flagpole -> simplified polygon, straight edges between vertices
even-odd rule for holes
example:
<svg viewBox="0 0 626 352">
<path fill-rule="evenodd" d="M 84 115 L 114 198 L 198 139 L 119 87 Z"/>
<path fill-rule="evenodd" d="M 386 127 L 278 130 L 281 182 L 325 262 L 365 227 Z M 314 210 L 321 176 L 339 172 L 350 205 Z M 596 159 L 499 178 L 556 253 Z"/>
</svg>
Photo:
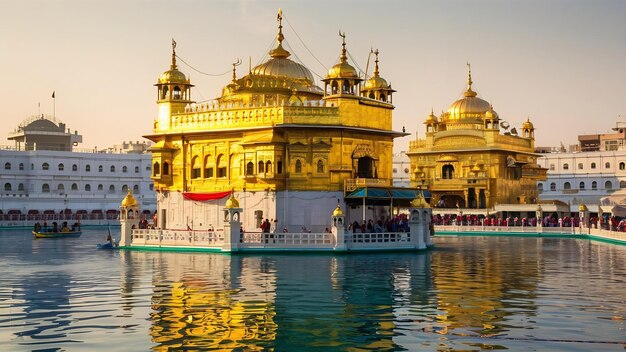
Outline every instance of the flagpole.
<svg viewBox="0 0 626 352">
<path fill-rule="evenodd" d="M 55 115 L 56 107 L 56 101 L 55 96 L 55 92 L 54 90 L 52 94 L 53 102 L 53 118 L 55 121 L 56 117 L 56 113 Z"/>
</svg>

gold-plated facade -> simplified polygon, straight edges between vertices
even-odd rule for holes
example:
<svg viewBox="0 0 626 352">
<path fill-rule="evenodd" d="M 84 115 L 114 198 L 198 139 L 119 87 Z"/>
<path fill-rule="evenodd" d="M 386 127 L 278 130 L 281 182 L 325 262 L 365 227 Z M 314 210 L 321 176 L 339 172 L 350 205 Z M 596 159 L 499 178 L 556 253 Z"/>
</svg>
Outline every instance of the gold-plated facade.
<svg viewBox="0 0 626 352">
<path fill-rule="evenodd" d="M 238 63 L 233 64 L 233 79 L 223 89 L 220 97 L 210 102 L 194 103 L 190 98 L 191 83 L 188 78 L 178 75 L 173 44 L 172 67 L 160 77 L 157 84 L 159 113 L 154 123 L 153 133 L 145 137 L 156 143 L 151 149 L 153 154 L 153 178 L 157 191 L 208 192 L 230 190 L 241 191 L 343 191 L 345 183 L 358 178 L 384 180 L 391 185 L 393 139 L 406 134 L 392 131 L 391 87 L 387 85 L 369 88 L 382 90 L 384 98 L 363 96 L 359 85 L 362 80 L 347 61 L 345 35 L 340 60 L 324 79 L 326 91 L 317 86 L 310 71 L 304 66 L 290 59 L 291 54 L 283 48 L 282 16 L 279 12 L 277 42 L 267 61 L 253 68 L 243 77 L 238 78 L 235 70 Z M 374 76 L 379 77 L 378 68 Z"/>
<path fill-rule="evenodd" d="M 489 102 L 477 97 L 477 93 L 472 88 L 471 70 L 468 63 L 468 77 L 467 88 L 462 97 L 453 103 L 448 110 L 438 117 L 432 113 L 425 119 L 426 133 L 425 138 L 411 141 L 408 153 L 411 163 L 411 185 L 431 190 L 431 204 L 436 206 L 450 208 L 458 207 L 483 209 L 492 207 L 496 204 L 519 204 L 534 203 L 539 199 L 535 181 L 546 179 L 546 170 L 537 165 L 537 156 L 534 152 L 534 127 L 529 119 L 522 125 L 520 134 L 514 127 L 508 132 L 509 125 L 498 116 Z"/>
</svg>

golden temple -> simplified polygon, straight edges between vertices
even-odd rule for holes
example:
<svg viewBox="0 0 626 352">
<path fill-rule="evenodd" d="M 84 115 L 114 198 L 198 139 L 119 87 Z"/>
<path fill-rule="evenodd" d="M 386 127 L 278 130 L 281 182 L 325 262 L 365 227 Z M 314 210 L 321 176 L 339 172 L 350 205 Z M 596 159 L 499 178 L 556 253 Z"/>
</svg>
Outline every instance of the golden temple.
<svg viewBox="0 0 626 352">
<path fill-rule="evenodd" d="M 311 70 L 291 59 L 291 53 L 283 47 L 282 12 L 278 13 L 276 44 L 269 52 L 269 59 L 238 77 L 237 70 L 240 60 L 233 64 L 232 79 L 222 90 L 220 98 L 204 102 L 194 102 L 191 98 L 192 81 L 176 66 L 176 44 L 173 40 L 170 69 L 162 74 L 156 83 L 158 112 L 152 134 L 145 136 L 156 144 L 152 147 L 152 178 L 159 196 L 159 215 L 182 228 L 192 221 L 205 227 L 220 222 L 216 215 L 197 220 L 197 213 L 210 211 L 206 208 L 196 210 L 193 219 L 177 210 L 187 193 L 213 193 L 234 189 L 246 209 L 248 218 L 254 211 L 255 219 L 244 218 L 246 228 L 257 226 L 262 218 L 289 218 L 291 223 L 281 223 L 281 228 L 289 226 L 323 228 L 337 202 L 352 185 L 369 180 L 378 185 L 391 186 L 393 139 L 408 134 L 392 130 L 392 96 L 395 91 L 380 74 L 377 50 L 373 76 L 362 76 L 348 61 L 346 37 L 341 31 L 341 50 L 338 61 L 322 80 L 324 87 L 316 86 Z M 313 216 L 291 216 L 289 209 L 308 210 Z M 327 199 L 320 206 L 319 198 Z"/>
<path fill-rule="evenodd" d="M 534 126 L 529 118 L 522 124 L 520 135 L 515 128 L 509 129 L 509 124 L 500 118 L 489 102 L 478 97 L 472 86 L 471 69 L 468 62 L 467 88 L 462 97 L 454 102 L 447 111 L 438 116 L 431 112 L 424 122 L 426 127 L 425 138 L 410 142 L 408 154 L 411 164 L 411 186 L 429 189 L 432 197 L 431 204 L 443 208 L 467 208 L 482 209 L 491 208 L 498 204 L 521 204 L 536 203 L 538 198 L 536 180 L 545 180 L 547 170 L 537 165 L 538 154 L 534 153 Z"/>
</svg>

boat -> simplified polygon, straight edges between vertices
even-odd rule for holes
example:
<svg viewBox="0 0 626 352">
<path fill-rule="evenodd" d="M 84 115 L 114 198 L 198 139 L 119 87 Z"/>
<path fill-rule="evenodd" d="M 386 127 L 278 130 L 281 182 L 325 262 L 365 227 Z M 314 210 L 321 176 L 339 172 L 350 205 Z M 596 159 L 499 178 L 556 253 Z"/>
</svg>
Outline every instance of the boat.
<svg viewBox="0 0 626 352">
<path fill-rule="evenodd" d="M 82 233 L 82 231 L 78 230 L 80 231 L 59 232 L 44 232 L 32 231 L 32 234 L 37 238 L 56 238 L 75 237 L 79 237 Z"/>
<path fill-rule="evenodd" d="M 99 243 L 97 244 L 97 248 L 102 250 L 109 249 L 116 249 L 119 247 L 119 243 L 113 240 L 112 237 L 110 227 L 109 225 L 108 230 L 107 243 Z"/>
</svg>

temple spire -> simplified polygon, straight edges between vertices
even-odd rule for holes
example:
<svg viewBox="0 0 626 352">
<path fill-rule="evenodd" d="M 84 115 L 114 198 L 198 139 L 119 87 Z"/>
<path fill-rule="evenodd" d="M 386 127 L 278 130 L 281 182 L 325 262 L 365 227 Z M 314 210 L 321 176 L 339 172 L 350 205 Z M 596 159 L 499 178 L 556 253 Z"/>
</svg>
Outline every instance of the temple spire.
<svg viewBox="0 0 626 352">
<path fill-rule="evenodd" d="M 379 75 L 379 64 L 378 66 L 379 61 L 378 54 L 379 56 L 379 51 L 377 48 L 374 52 L 375 56 L 375 62 L 374 77 L 378 77 Z"/>
<path fill-rule="evenodd" d="M 176 58 L 176 54 L 175 49 L 177 44 L 174 39 L 173 37 L 172 40 L 172 57 L 171 70 L 175 70 L 177 69 Z"/>
<path fill-rule="evenodd" d="M 472 85 L 473 83 L 471 75 L 471 66 L 469 62 L 467 62 L 468 72 L 467 89 L 465 93 L 464 94 L 465 97 L 474 97 L 478 94 L 472 90 Z"/>
<path fill-rule="evenodd" d="M 272 49 L 270 52 L 270 56 L 273 58 L 286 58 L 290 56 L 290 52 L 286 50 L 282 47 L 282 43 L 284 40 L 284 36 L 282 32 L 282 21 L 283 17 L 282 13 L 282 9 L 279 8 L 277 17 L 278 25 L 277 44 L 276 48 Z"/>
<path fill-rule="evenodd" d="M 340 58 L 340 62 L 343 63 L 347 62 L 346 45 L 345 36 L 346 38 L 345 31 L 343 34 L 340 29 L 339 31 L 339 35 L 342 39 L 342 52 Z"/>
</svg>

